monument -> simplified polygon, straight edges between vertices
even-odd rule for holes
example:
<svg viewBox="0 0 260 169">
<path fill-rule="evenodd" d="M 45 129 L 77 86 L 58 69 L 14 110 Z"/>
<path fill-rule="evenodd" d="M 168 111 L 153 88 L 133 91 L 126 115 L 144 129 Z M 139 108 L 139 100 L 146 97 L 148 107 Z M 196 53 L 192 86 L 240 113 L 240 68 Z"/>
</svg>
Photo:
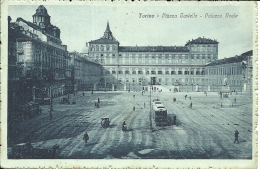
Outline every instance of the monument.
<svg viewBox="0 0 260 169">
<path fill-rule="evenodd" d="M 227 76 L 225 76 L 223 80 L 223 86 L 221 87 L 220 94 L 220 105 L 221 109 L 223 107 L 232 107 L 232 102 L 229 97 L 230 97 L 231 92 L 230 89 L 230 88 L 227 83 Z"/>
</svg>

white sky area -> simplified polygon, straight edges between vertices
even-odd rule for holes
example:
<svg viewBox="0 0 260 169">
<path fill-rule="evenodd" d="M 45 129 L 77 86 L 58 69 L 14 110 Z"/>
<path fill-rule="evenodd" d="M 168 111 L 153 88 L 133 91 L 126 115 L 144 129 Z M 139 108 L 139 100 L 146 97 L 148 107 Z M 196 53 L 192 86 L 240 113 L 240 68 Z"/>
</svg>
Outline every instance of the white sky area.
<svg viewBox="0 0 260 169">
<path fill-rule="evenodd" d="M 216 39 L 219 43 L 219 59 L 226 57 L 232 57 L 243 53 L 253 49 L 253 6 L 217 6 L 213 7 L 200 5 L 187 7 L 175 6 L 151 6 L 145 5 L 141 6 L 129 5 L 123 7 L 115 5 L 105 6 L 54 6 L 44 5 L 48 11 L 48 13 L 51 17 L 51 23 L 61 29 L 61 39 L 63 44 L 67 45 L 69 51 L 87 52 L 86 42 L 102 37 L 106 27 L 107 22 L 109 20 L 110 28 L 115 38 L 119 41 L 121 46 L 156 46 L 160 45 L 165 46 L 184 46 L 187 41 L 201 37 Z M 16 21 L 16 18 L 21 17 L 26 20 L 32 22 L 32 15 L 35 13 L 38 6 L 32 5 L 30 6 L 9 6 L 8 14 L 12 17 L 12 22 Z M 180 13 L 189 14 L 196 14 L 198 18 L 180 18 Z M 149 19 L 139 18 L 139 13 L 155 15 L 155 18 Z M 205 18 L 205 13 L 221 15 L 222 13 L 222 18 Z M 166 19 L 162 18 L 163 13 L 171 15 L 178 15 L 178 18 L 174 18 Z M 237 14 L 239 17 L 231 19 L 225 18 L 226 13 Z"/>
</svg>

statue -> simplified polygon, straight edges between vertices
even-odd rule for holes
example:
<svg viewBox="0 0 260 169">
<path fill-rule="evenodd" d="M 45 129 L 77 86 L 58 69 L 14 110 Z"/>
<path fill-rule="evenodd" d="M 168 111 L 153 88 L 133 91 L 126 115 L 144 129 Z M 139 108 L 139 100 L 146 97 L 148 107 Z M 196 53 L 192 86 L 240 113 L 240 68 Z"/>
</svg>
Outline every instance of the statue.
<svg viewBox="0 0 260 169">
<path fill-rule="evenodd" d="M 224 76 L 223 85 L 226 86 L 227 86 L 227 76 L 226 75 Z"/>
</svg>

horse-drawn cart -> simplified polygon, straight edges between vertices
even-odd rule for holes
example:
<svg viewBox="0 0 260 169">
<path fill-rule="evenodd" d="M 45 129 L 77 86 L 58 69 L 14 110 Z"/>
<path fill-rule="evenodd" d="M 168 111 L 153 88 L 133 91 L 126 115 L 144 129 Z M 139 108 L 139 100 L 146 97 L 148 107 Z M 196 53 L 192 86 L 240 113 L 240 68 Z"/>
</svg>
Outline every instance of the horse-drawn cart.
<svg viewBox="0 0 260 169">
<path fill-rule="evenodd" d="M 109 118 L 101 118 L 101 125 L 103 128 L 107 128 L 110 127 L 110 123 Z"/>
</svg>

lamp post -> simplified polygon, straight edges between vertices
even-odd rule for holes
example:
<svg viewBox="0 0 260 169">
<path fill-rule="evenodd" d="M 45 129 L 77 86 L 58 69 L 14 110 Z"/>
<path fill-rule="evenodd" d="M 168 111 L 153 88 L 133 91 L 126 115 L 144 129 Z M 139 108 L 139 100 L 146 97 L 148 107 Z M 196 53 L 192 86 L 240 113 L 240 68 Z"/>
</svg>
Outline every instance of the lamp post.
<svg viewBox="0 0 260 169">
<path fill-rule="evenodd" d="M 150 128 L 152 132 L 152 118 L 151 105 L 151 96 L 152 84 L 150 87 Z"/>
</svg>

